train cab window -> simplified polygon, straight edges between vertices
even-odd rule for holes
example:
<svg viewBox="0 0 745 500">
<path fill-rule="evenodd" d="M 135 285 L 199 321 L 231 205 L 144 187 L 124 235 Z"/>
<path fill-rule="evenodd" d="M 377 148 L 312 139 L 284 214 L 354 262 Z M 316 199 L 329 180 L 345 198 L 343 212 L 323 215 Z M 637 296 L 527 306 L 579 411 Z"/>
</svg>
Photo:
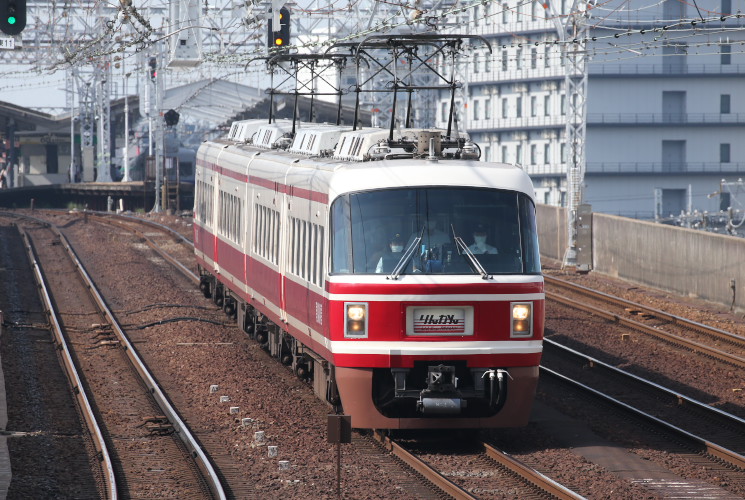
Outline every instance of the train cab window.
<svg viewBox="0 0 745 500">
<path fill-rule="evenodd" d="M 490 274 L 539 274 L 540 267 L 534 205 L 530 197 L 523 193 L 485 188 L 438 188 L 434 187 L 379 190 L 347 194 L 334 201 L 331 209 L 332 255 L 331 272 L 341 274 L 356 274 L 390 273 L 399 266 L 403 274 L 479 274 L 479 264 Z"/>
</svg>

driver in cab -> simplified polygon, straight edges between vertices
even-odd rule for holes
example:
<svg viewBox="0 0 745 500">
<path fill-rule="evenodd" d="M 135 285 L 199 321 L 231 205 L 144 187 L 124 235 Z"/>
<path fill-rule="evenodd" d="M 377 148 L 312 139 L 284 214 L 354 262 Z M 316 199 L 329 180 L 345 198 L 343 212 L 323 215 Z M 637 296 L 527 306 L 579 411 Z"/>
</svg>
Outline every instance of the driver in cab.
<svg viewBox="0 0 745 500">
<path fill-rule="evenodd" d="M 467 248 L 475 255 L 482 254 L 496 254 L 498 253 L 497 249 L 486 242 L 487 238 L 487 232 L 485 226 L 482 224 L 478 224 L 473 232 L 474 243 Z"/>
<path fill-rule="evenodd" d="M 396 264 L 400 261 L 404 247 L 404 241 L 400 234 L 396 233 L 389 241 L 388 248 L 380 258 L 377 264 L 375 271 L 376 273 L 391 272 Z"/>
</svg>

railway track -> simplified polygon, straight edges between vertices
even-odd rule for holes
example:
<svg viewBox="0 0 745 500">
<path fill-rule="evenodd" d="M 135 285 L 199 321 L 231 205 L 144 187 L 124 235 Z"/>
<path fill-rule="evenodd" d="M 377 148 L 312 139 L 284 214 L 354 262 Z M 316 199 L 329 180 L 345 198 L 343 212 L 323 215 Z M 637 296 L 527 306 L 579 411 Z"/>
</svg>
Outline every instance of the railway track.
<svg viewBox="0 0 745 500">
<path fill-rule="evenodd" d="M 490 479 L 499 478 L 501 484 L 507 484 L 496 488 L 492 485 L 487 487 L 471 486 L 477 493 L 473 495 L 409 451 L 402 445 L 379 433 L 375 433 L 374 438 L 382 447 L 409 467 L 421 481 L 432 486 L 438 497 L 466 499 L 494 497 L 495 491 L 519 490 L 523 492 L 522 497 L 535 497 L 540 498 L 548 495 L 556 498 L 575 499 L 582 497 L 552 480 L 536 470 L 524 464 L 486 443 L 480 443 L 480 450 L 475 454 L 477 462 L 489 471 Z M 193 282 L 198 283 L 198 277 L 183 264 L 163 249 L 162 241 L 177 241 L 180 246 L 192 246 L 191 242 L 167 226 L 132 217 L 122 220 L 121 216 L 114 217 L 102 214 L 90 214 L 89 217 L 96 221 L 133 232 L 151 248 L 173 265 Z M 155 232 L 140 230 L 142 225 L 154 228 Z M 460 476 L 461 482 L 466 478 Z"/>
<path fill-rule="evenodd" d="M 437 450 L 427 450 L 427 445 L 416 442 L 408 445 L 398 440 L 394 440 L 380 432 L 375 432 L 373 436 L 382 446 L 405 463 L 444 494 L 451 498 L 467 500 L 482 498 L 501 498 L 505 495 L 523 498 L 536 498 L 579 499 L 583 497 L 488 443 L 477 441 L 455 450 L 441 451 L 442 443 L 438 442 L 436 446 Z M 447 463 L 435 466 L 421 456 L 436 453 Z M 442 471 L 446 466 L 447 472 Z M 462 469 L 457 466 L 463 464 Z"/>
<path fill-rule="evenodd" d="M 141 231 L 140 237 L 153 240 L 165 241 L 167 246 L 169 239 L 173 244 L 176 240 L 180 241 L 176 244 L 180 247 L 186 247 L 187 255 L 190 253 L 189 249 L 188 240 L 173 236 L 173 234 L 169 235 L 170 229 L 165 226 L 160 227 L 153 227 L 153 229 L 157 229 L 157 231 Z M 490 463 L 491 459 L 486 458 L 486 454 L 480 454 L 475 463 L 482 467 L 485 462 Z M 463 482 L 463 477 L 458 477 L 456 473 L 456 477 L 451 477 L 451 483 L 459 484 Z M 475 494 L 474 496 L 481 498 L 489 498 L 493 493 L 488 491 L 484 494 Z M 133 226 L 142 223 L 138 220 L 127 223 L 125 225 Z M 475 491 L 480 493 L 484 490 L 474 486 Z M 183 267 L 188 266 L 189 259 L 187 258 L 183 261 L 186 263 Z M 153 246 L 154 249 L 159 244 L 152 245 L 148 243 L 149 246 Z M 192 280 L 196 280 L 195 276 L 189 278 Z M 701 451 L 701 453 L 712 453 L 707 451 Z M 447 496 L 451 495 L 448 493 L 443 493 L 443 495 Z M 689 445 L 689 447 L 695 448 L 699 445 L 693 446 Z M 121 222 L 118 227 L 123 227 Z M 110 219 L 107 215 L 104 219 Z M 466 485 L 466 489 L 470 489 L 470 487 Z M 455 495 L 463 494 L 461 492 Z M 538 493 L 542 495 L 546 493 Z M 147 223 L 148 221 L 142 222 L 143 223 Z M 189 272 L 186 273 L 188 277 Z M 708 456 L 715 456 L 712 454 Z M 104 220 L 100 222 L 105 222 Z M 161 236 L 156 235 L 161 234 Z"/>
<path fill-rule="evenodd" d="M 620 408 L 624 408 L 647 421 L 664 428 L 688 442 L 695 449 L 745 471 L 745 420 L 675 391 L 547 339 L 545 343 L 545 356 L 541 367 L 542 373 L 558 378 L 584 391 L 591 393 Z"/>
<path fill-rule="evenodd" d="M 106 471 L 106 498 L 115 498 L 118 491 L 130 497 L 143 497 L 175 494 L 180 497 L 225 498 L 222 487 L 210 462 L 140 359 L 128 338 L 116 321 L 62 233 L 43 222 L 25 231 L 30 250 L 41 264 L 34 264 L 50 310 L 50 322 L 58 327 L 58 334 L 71 347 L 68 368 L 77 367 L 77 375 L 70 375 L 74 390 L 88 393 L 90 404 L 82 403 L 82 408 L 88 408 L 86 420 L 99 422 L 99 450 L 110 450 L 111 462 L 103 467 Z M 44 269 L 44 263 L 54 263 L 54 272 Z"/>
<path fill-rule="evenodd" d="M 544 276 L 546 284 L 569 293 L 569 297 L 552 291 L 546 291 L 546 298 L 572 308 L 589 313 L 635 331 L 643 333 L 669 343 L 740 368 L 745 368 L 745 338 L 720 329 L 699 323 L 649 307 L 549 276 Z M 587 299 L 608 305 L 617 310 L 612 311 L 586 303 Z M 726 349 L 720 349 L 712 344 L 722 344 Z"/>
</svg>

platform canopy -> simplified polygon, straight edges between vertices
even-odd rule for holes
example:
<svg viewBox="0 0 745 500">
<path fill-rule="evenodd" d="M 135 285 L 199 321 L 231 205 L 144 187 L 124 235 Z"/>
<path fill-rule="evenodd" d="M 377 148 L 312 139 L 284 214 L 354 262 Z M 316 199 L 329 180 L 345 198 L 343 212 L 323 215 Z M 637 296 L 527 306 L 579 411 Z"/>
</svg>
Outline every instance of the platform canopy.
<svg viewBox="0 0 745 500">
<path fill-rule="evenodd" d="M 163 110 L 176 109 L 181 116 L 189 120 L 215 125 L 224 124 L 244 110 L 253 108 L 260 102 L 267 98 L 266 94 L 259 89 L 228 81 L 212 79 L 206 80 L 168 89 L 163 103 Z"/>
</svg>

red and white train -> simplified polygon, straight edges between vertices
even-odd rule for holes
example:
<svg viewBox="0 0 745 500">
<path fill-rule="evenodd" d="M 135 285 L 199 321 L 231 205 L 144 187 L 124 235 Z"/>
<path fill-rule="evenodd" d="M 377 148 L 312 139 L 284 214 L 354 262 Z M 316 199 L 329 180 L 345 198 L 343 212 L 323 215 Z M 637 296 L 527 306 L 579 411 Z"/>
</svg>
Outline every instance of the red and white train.
<svg viewBox="0 0 745 500">
<path fill-rule="evenodd" d="M 400 429 L 423 428 L 482 428 L 526 425 L 537 385 L 544 326 L 544 283 L 540 266 L 532 183 L 521 167 L 480 161 L 478 147 L 464 138 L 445 137 L 443 131 L 420 129 L 387 130 L 323 125 L 300 124 L 291 139 L 292 122 L 236 121 L 227 138 L 205 142 L 197 153 L 194 239 L 203 290 L 271 353 L 312 383 L 318 396 L 342 408 L 356 428 Z"/>
</svg>

